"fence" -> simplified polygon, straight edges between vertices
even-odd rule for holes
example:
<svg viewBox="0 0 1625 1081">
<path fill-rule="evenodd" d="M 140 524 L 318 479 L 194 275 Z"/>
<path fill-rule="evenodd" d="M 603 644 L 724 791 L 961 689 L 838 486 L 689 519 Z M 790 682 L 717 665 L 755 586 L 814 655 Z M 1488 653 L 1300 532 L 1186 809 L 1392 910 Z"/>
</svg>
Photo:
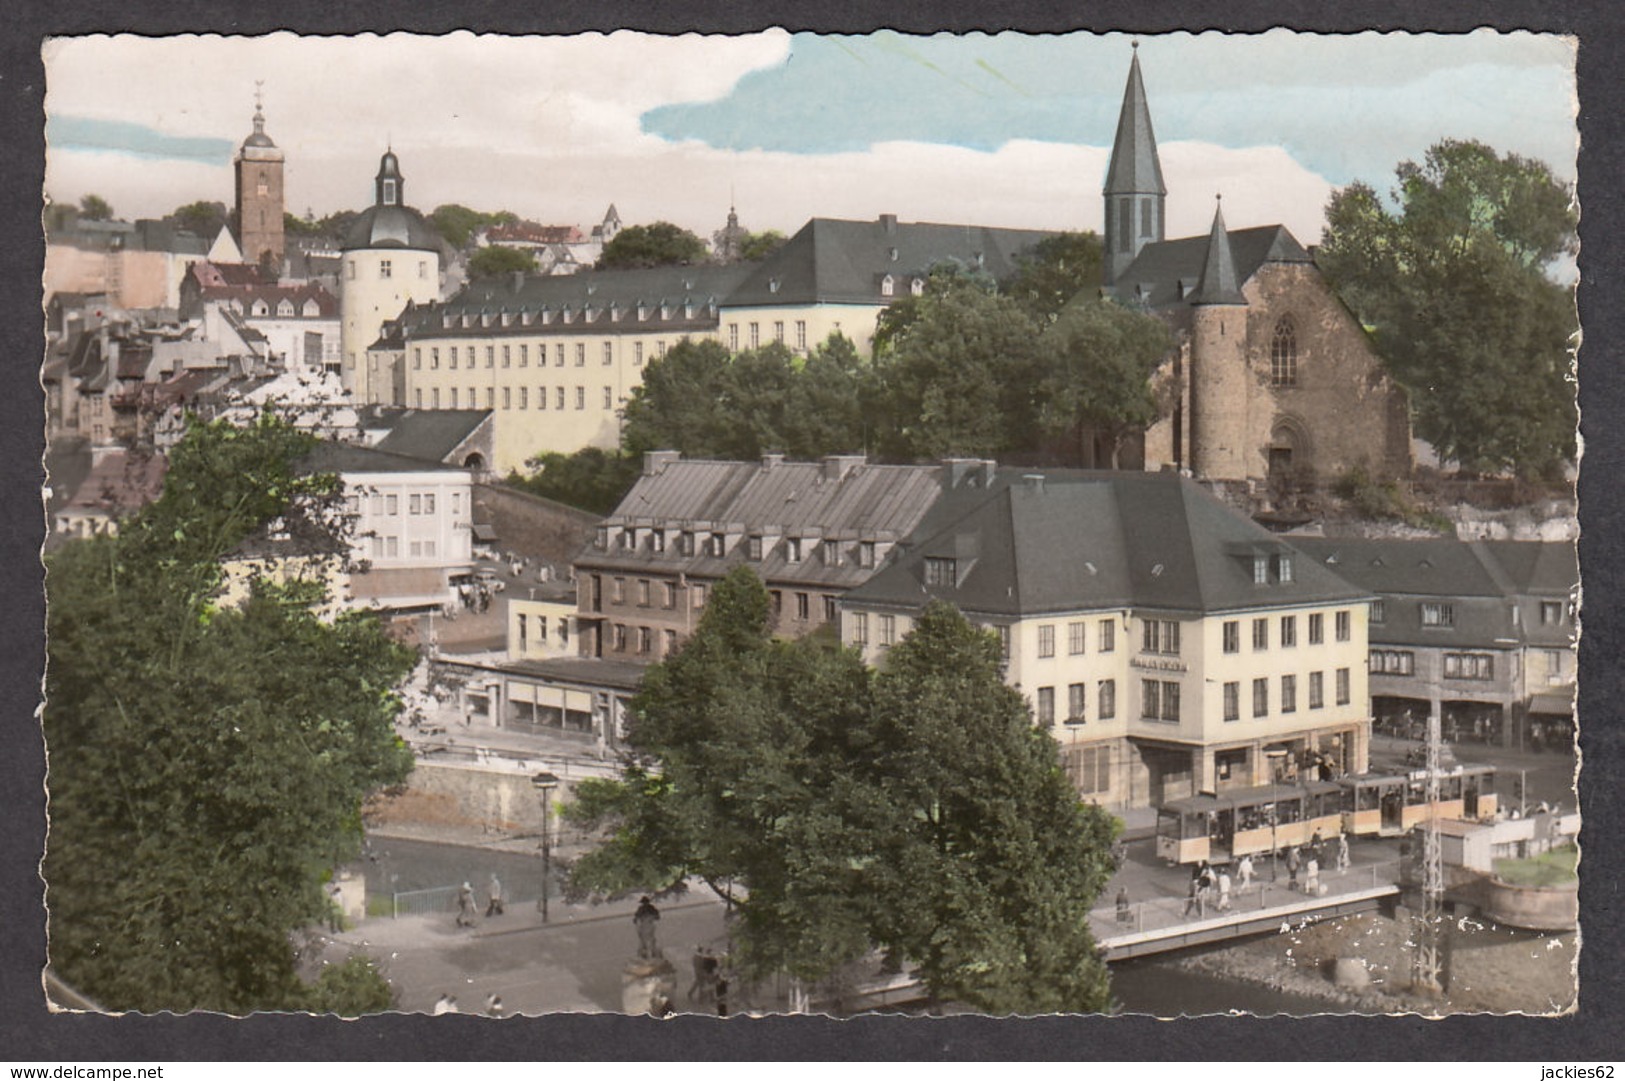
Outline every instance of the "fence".
<svg viewBox="0 0 1625 1081">
<path fill-rule="evenodd" d="M 397 919 L 403 916 L 456 913 L 460 885 L 391 893 L 388 914 Z M 539 904 L 538 898 L 527 893 L 528 885 L 517 891 L 504 891 L 504 905 L 510 907 L 526 904 Z M 482 910 L 487 898 L 483 891 L 476 891 L 475 899 L 477 908 Z M 551 885 L 549 896 L 556 899 L 560 894 L 556 879 Z"/>
</svg>

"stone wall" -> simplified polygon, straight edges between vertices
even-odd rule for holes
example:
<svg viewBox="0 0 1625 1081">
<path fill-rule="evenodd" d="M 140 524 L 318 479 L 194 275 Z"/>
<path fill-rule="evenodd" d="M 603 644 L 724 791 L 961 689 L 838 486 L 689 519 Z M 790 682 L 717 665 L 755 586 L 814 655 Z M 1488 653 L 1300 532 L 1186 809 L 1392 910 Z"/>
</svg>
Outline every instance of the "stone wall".
<svg viewBox="0 0 1625 1081">
<path fill-rule="evenodd" d="M 594 530 L 601 519 L 596 515 L 550 500 L 490 484 L 476 484 L 474 491 L 474 521 L 490 524 L 496 533 L 498 550 L 525 558 L 533 565 L 538 563 L 551 564 L 557 578 L 566 578 L 576 556 L 592 539 Z"/>
<path fill-rule="evenodd" d="M 441 763 L 420 759 L 402 792 L 376 801 L 367 810 L 368 821 L 381 825 L 444 828 L 458 831 L 474 829 L 492 833 L 541 833 L 543 808 L 528 771 L 500 763 L 488 765 L 468 762 Z M 557 803 L 568 796 L 572 783 L 566 778 L 553 793 L 555 810 L 551 813 L 551 824 L 558 829 Z"/>
</svg>

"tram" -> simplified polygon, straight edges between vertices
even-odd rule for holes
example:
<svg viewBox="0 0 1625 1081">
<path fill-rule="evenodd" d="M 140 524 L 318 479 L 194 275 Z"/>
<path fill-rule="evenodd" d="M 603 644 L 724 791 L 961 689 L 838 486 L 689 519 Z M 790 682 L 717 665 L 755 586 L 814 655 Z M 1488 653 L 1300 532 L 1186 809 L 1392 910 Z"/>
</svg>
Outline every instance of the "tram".
<svg viewBox="0 0 1625 1081">
<path fill-rule="evenodd" d="M 1156 856 L 1172 863 L 1225 862 L 1250 854 L 1267 853 L 1309 843 L 1317 833 L 1327 840 L 1343 832 L 1358 836 L 1396 836 L 1429 819 L 1426 770 L 1404 774 L 1347 776 L 1334 781 L 1312 781 L 1295 785 L 1266 785 L 1170 801 L 1159 809 L 1156 833 Z M 1493 817 L 1498 806 L 1493 787 L 1493 766 L 1458 766 L 1441 775 L 1437 814 L 1443 818 L 1479 819 Z"/>
</svg>

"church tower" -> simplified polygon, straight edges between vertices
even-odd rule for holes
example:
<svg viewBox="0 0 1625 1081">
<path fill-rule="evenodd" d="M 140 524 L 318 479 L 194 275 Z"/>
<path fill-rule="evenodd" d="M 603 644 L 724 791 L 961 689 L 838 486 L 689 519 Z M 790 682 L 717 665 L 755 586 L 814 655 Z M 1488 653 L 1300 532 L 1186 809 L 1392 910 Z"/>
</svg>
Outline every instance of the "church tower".
<svg viewBox="0 0 1625 1081">
<path fill-rule="evenodd" d="M 1104 285 L 1111 286 L 1147 243 L 1165 240 L 1165 189 L 1140 68 L 1136 41 L 1104 188 Z"/>
<path fill-rule="evenodd" d="M 243 142 L 235 159 L 235 196 L 234 222 L 236 235 L 245 261 L 274 267 L 279 274 L 285 251 L 284 222 L 284 174 L 285 154 L 265 133 L 260 90 L 256 87 L 254 130 Z"/>
<path fill-rule="evenodd" d="M 1208 480 L 1243 480 L 1259 474 L 1248 448 L 1253 381 L 1247 358 L 1247 303 L 1241 292 L 1234 258 L 1221 207 L 1216 207 L 1201 280 L 1190 299 L 1192 308 L 1190 340 L 1192 468 L 1197 475 Z"/>
</svg>

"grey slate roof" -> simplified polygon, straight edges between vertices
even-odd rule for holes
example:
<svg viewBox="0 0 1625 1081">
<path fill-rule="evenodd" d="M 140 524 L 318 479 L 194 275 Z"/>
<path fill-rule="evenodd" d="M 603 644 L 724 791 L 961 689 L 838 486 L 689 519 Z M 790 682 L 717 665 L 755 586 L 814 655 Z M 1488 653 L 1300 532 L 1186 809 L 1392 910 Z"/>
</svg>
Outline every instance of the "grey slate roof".
<svg viewBox="0 0 1625 1081">
<path fill-rule="evenodd" d="M 300 460 L 300 467 L 311 473 L 390 473 L 452 471 L 455 467 L 365 447 L 324 440 Z"/>
<path fill-rule="evenodd" d="M 1117 296 L 1126 301 L 1139 300 L 1154 309 L 1192 303 L 1192 298 L 1180 296 L 1180 282 L 1196 283 L 1202 278 L 1207 262 L 1212 233 L 1204 236 L 1189 237 L 1146 244 L 1132 263 L 1116 278 L 1115 287 Z M 1264 264 L 1272 262 L 1311 263 L 1311 256 L 1283 225 L 1268 225 L 1227 232 L 1238 287 L 1252 277 Z"/>
<path fill-rule="evenodd" d="M 443 462 L 491 416 L 491 410 L 413 410 L 401 414 L 389 431 L 374 447 L 378 451 L 403 456 L 427 462 Z"/>
<path fill-rule="evenodd" d="M 1216 207 L 1210 234 L 1201 282 L 1191 300 L 1192 305 L 1240 304 L 1244 302 L 1240 291 L 1234 258 L 1222 214 L 1222 207 Z"/>
<path fill-rule="evenodd" d="M 773 254 L 759 263 L 743 265 L 749 276 L 726 298 L 726 307 L 843 303 L 884 304 L 907 294 L 910 280 L 926 277 L 934 266 L 951 261 L 982 270 L 1001 280 L 1018 270 L 1018 255 L 1057 233 L 1051 231 L 1012 229 L 967 225 L 898 222 L 892 215 L 869 221 L 813 218 Z M 895 279 L 894 297 L 882 297 L 881 282 L 888 273 Z"/>
<path fill-rule="evenodd" d="M 1109 162 L 1103 194 L 1155 193 L 1159 195 L 1166 194 L 1136 48 L 1131 64 L 1111 157 Z"/>
<path fill-rule="evenodd" d="M 940 525 L 864 585 L 847 596 L 851 602 L 917 607 L 929 597 L 941 597 L 972 613 L 1013 617 L 1044 613 L 1122 607 L 1196 613 L 1368 599 L 1370 595 L 1309 560 L 1297 559 L 1293 581 L 1254 585 L 1253 557 L 1293 553 L 1286 543 L 1224 505 L 1195 483 L 1171 473 L 1045 471 L 1041 481 L 1027 481 L 1015 470 L 1000 470 L 1000 480 L 957 520 L 934 523 Z M 925 585 L 924 560 L 944 557 L 957 559 L 957 585 Z"/>
</svg>

